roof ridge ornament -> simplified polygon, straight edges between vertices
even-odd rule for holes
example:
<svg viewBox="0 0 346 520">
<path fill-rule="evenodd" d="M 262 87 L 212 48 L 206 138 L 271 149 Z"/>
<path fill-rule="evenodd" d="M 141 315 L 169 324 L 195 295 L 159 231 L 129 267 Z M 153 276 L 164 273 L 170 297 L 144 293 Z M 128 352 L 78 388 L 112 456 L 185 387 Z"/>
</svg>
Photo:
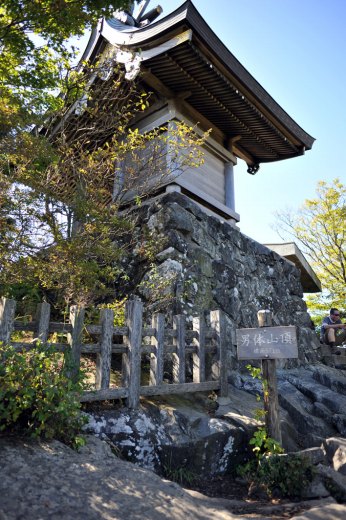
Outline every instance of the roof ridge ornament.
<svg viewBox="0 0 346 520">
<path fill-rule="evenodd" d="M 120 9 L 116 10 L 113 14 L 113 18 L 114 18 L 123 24 L 132 27 L 138 27 L 136 28 L 144 27 L 148 25 L 154 21 L 163 11 L 162 7 L 159 5 L 151 10 L 146 12 L 146 10 L 149 4 L 150 0 L 142 0 L 138 6 L 135 10 L 135 3 L 139 1 L 137 0 L 128 3 L 128 9 Z"/>
<path fill-rule="evenodd" d="M 139 2 L 136 2 L 139 4 L 136 11 L 133 15 L 136 22 L 137 23 L 139 23 L 139 21 L 143 14 L 147 8 L 150 2 L 150 0 L 143 0 Z"/>
</svg>

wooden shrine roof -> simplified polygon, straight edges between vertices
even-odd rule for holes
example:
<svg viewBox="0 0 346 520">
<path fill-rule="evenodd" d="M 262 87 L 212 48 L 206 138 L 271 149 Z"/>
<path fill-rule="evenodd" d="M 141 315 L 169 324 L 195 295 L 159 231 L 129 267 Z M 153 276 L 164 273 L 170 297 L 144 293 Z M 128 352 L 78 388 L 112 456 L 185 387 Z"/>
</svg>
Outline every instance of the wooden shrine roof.
<svg viewBox="0 0 346 520">
<path fill-rule="evenodd" d="M 252 76 L 213 32 L 198 12 L 190 0 L 188 0 L 172 13 L 158 21 L 140 29 L 123 26 L 121 30 L 109 21 L 104 20 L 92 37 L 84 57 L 91 57 L 97 53 L 101 43 L 106 41 L 122 49 L 130 49 L 142 56 L 141 67 L 144 81 L 153 89 L 166 97 L 180 100 L 182 111 L 193 115 L 194 120 L 200 122 L 203 129 L 213 128 L 213 137 L 239 157 L 245 160 L 250 167 L 250 173 L 256 173 L 258 163 L 283 160 L 301 155 L 312 147 L 314 139 L 299 126 Z"/>
</svg>

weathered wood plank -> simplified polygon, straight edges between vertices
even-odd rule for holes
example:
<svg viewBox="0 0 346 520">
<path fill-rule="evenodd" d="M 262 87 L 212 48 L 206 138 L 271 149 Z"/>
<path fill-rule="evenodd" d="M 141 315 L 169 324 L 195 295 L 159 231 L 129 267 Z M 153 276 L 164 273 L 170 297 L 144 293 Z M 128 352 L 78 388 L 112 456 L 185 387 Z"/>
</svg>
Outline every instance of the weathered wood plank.
<svg viewBox="0 0 346 520">
<path fill-rule="evenodd" d="M 272 314 L 270 310 L 259 310 L 257 314 L 258 323 L 259 327 L 268 327 L 272 326 Z"/>
<path fill-rule="evenodd" d="M 108 388 L 108 389 L 93 391 L 84 392 L 80 398 L 80 402 L 89 402 L 107 400 L 126 398 L 128 395 L 128 388 Z"/>
<path fill-rule="evenodd" d="M 14 323 L 14 330 L 25 331 L 31 331 L 36 332 L 37 330 L 37 321 L 25 322 L 16 320 Z M 72 331 L 72 328 L 70 324 L 66 323 L 49 322 L 49 333 L 56 332 L 64 333 L 67 334 L 67 333 Z"/>
<path fill-rule="evenodd" d="M 151 337 L 155 335 L 156 329 L 153 327 L 144 327 L 142 330 L 142 337 Z"/>
<path fill-rule="evenodd" d="M 150 360 L 150 374 L 149 385 L 161 385 L 163 380 L 164 368 L 164 348 L 165 318 L 163 314 L 156 313 L 152 318 L 152 326 L 156 333 L 152 337 L 152 347 L 154 348 L 154 352 L 151 353 Z"/>
<path fill-rule="evenodd" d="M 13 330 L 24 331 L 33 331 L 33 333 L 36 329 L 36 322 L 32 321 L 33 322 L 27 322 L 19 321 L 15 320 L 13 324 Z"/>
<path fill-rule="evenodd" d="M 178 332 L 174 329 L 165 328 L 165 337 L 171 339 L 171 338 L 175 338 Z M 193 338 L 197 338 L 197 334 L 196 331 L 190 330 L 186 330 L 185 333 L 186 335 L 186 339 L 191 342 Z M 205 335 L 206 339 L 214 339 L 215 337 L 215 331 L 210 328 L 206 328 L 205 331 Z"/>
<path fill-rule="evenodd" d="M 282 442 L 280 425 L 278 396 L 276 368 L 276 359 L 262 359 L 262 370 L 263 380 L 266 388 L 265 389 L 263 398 L 265 414 L 265 421 L 268 433 L 268 435 L 281 444 Z"/>
<path fill-rule="evenodd" d="M 97 353 L 97 354 L 101 352 L 100 344 L 99 343 L 95 343 L 93 344 L 82 344 L 81 352 L 84 353 Z M 112 343 L 112 353 L 117 354 L 123 354 L 127 352 L 127 346 L 123 344 L 116 344 Z"/>
<path fill-rule="evenodd" d="M 139 395 L 141 364 L 141 352 L 140 352 L 142 337 L 142 323 L 143 303 L 137 300 L 127 302 L 126 307 L 126 322 L 128 329 L 128 336 L 125 338 L 128 349 L 127 353 L 123 354 L 123 386 L 128 388 L 127 405 L 129 408 L 136 409 L 139 405 Z"/>
<path fill-rule="evenodd" d="M 142 396 L 159 395 L 182 394 L 190 392 L 200 392 L 205 391 L 216 390 L 220 388 L 220 384 L 219 381 L 209 381 L 201 383 L 195 383 L 173 384 L 165 384 L 158 386 L 140 386 L 140 393 Z"/>
<path fill-rule="evenodd" d="M 186 324 L 184 315 L 173 316 L 173 326 L 176 331 L 176 336 L 173 340 L 173 344 L 176 348 L 176 353 L 173 353 L 173 382 L 182 384 L 185 383 L 185 344 L 186 340 L 185 333 Z"/>
<path fill-rule="evenodd" d="M 70 323 L 66 323 L 50 322 L 49 328 L 49 332 L 58 332 L 68 334 L 66 333 L 72 332 L 72 326 Z"/>
<path fill-rule="evenodd" d="M 224 314 L 221 310 L 210 311 L 211 328 L 215 331 L 215 341 L 217 349 L 216 359 L 212 366 L 212 372 L 214 377 L 220 379 L 220 396 L 224 397 L 228 396 L 227 366 L 227 351 L 226 328 L 226 319 Z"/>
<path fill-rule="evenodd" d="M 96 335 L 101 334 L 101 325 L 95 324 L 90 324 L 85 327 L 88 333 L 90 334 L 94 334 Z M 128 327 L 124 326 L 122 327 L 114 327 L 114 331 L 113 333 L 114 335 L 125 336 L 128 334 Z M 155 329 L 151 327 L 144 327 L 142 330 L 142 337 L 153 336 L 155 333 Z"/>
<path fill-rule="evenodd" d="M 85 310 L 84 308 L 76 306 L 71 306 L 70 311 L 70 321 L 72 328 L 72 332 L 68 334 L 67 340 L 71 348 L 67 365 L 68 365 L 68 373 L 72 380 L 76 380 L 78 376 L 80 365 L 80 360 L 82 344 L 82 336 L 84 320 Z"/>
<path fill-rule="evenodd" d="M 87 344 L 83 343 L 81 347 L 81 353 L 85 354 L 89 354 L 94 353 L 99 354 L 101 351 L 100 345 L 99 343 L 95 343 Z"/>
<path fill-rule="evenodd" d="M 206 329 L 205 324 L 204 315 L 199 315 L 201 316 L 193 318 L 193 329 L 197 336 L 194 340 L 196 351 L 193 355 L 193 381 L 196 383 L 200 383 L 205 381 L 206 377 L 205 354 L 206 353 L 205 334 Z"/>
<path fill-rule="evenodd" d="M 37 340 L 45 345 L 47 342 L 49 333 L 50 315 L 51 308 L 49 304 L 45 302 L 43 302 L 37 305 L 36 315 L 35 330 Z"/>
<path fill-rule="evenodd" d="M 177 353 L 177 349 L 176 345 L 173 345 L 165 344 L 164 351 L 165 354 L 170 354 Z M 217 350 L 216 346 L 214 345 L 206 345 L 205 348 L 206 353 L 211 354 L 216 354 Z M 191 346 L 186 346 L 185 349 L 185 353 L 188 354 L 192 354 L 197 352 L 196 344 Z"/>
<path fill-rule="evenodd" d="M 91 324 L 93 325 L 86 325 L 85 328 L 88 333 L 92 335 L 98 335 L 102 333 L 101 325 L 95 324 Z M 126 336 L 128 333 L 128 327 L 124 326 L 125 327 L 114 327 L 113 334 L 114 335 L 122 336 Z"/>
<path fill-rule="evenodd" d="M 31 350 L 36 347 L 34 342 L 11 342 L 11 346 L 18 352 Z M 48 346 L 52 347 L 58 352 L 66 352 L 70 350 L 70 349 L 69 345 L 64 344 L 60 343 L 47 343 Z"/>
<path fill-rule="evenodd" d="M 219 389 L 219 381 L 208 381 L 203 383 L 165 384 L 158 386 L 140 386 L 140 395 L 145 396 L 159 395 L 182 394 L 194 392 L 217 390 Z M 81 402 L 88 402 L 124 398 L 128 396 L 128 390 L 125 388 L 113 388 L 115 389 L 110 389 L 86 392 L 80 398 Z"/>
<path fill-rule="evenodd" d="M 97 354 L 96 365 L 96 370 L 95 381 L 96 389 L 108 389 L 110 382 L 112 346 L 114 315 L 114 310 L 105 308 L 101 310 L 100 317 L 101 327 L 102 331 L 101 332 L 99 346 L 100 344 L 100 353 Z"/>
<path fill-rule="evenodd" d="M 0 300 L 0 342 L 3 342 L 3 344 L 7 344 L 10 342 L 11 336 L 14 326 L 14 321 L 16 305 L 16 301 L 2 297 Z"/>
<path fill-rule="evenodd" d="M 279 414 L 278 389 L 277 388 L 276 359 L 262 359 L 262 373 L 264 384 L 266 387 L 264 393 L 264 400 L 265 420 L 268 435 L 281 444 L 282 442 Z M 260 310 L 257 315 L 259 327 L 268 327 L 272 326 L 272 313 L 268 310 Z"/>
<path fill-rule="evenodd" d="M 248 359 L 277 359 L 298 358 L 298 346 L 295 326 L 286 326 L 270 327 L 267 326 L 259 328 L 236 329 L 237 341 L 237 355 L 239 360 Z"/>
</svg>

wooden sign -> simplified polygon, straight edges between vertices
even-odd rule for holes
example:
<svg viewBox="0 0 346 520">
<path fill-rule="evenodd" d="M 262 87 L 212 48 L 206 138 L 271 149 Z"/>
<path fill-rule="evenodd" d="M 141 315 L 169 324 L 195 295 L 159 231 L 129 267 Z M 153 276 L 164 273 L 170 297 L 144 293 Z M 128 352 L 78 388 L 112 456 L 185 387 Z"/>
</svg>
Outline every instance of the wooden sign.
<svg viewBox="0 0 346 520">
<path fill-rule="evenodd" d="M 275 359 L 298 358 L 298 351 L 296 330 L 296 326 L 280 326 L 278 327 L 268 327 L 258 328 L 240 329 L 236 330 L 237 340 L 237 347 L 238 359 Z"/>
</svg>

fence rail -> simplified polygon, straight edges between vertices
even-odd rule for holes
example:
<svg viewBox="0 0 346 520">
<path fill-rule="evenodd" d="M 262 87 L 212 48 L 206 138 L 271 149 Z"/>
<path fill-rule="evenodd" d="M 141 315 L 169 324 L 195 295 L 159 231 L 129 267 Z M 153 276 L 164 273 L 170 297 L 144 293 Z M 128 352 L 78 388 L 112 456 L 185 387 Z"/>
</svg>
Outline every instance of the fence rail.
<svg viewBox="0 0 346 520">
<path fill-rule="evenodd" d="M 96 353 L 95 391 L 86 391 L 81 397 L 81 402 L 126 398 L 128 408 L 135 408 L 139 406 L 140 396 L 164 395 L 190 392 L 219 390 L 221 396 L 227 396 L 227 361 L 225 316 L 220 310 L 210 311 L 210 327 L 207 327 L 203 315 L 193 318 L 192 330 L 188 330 L 185 315 L 174 316 L 172 329 L 165 326 L 165 315 L 158 313 L 153 315 L 150 327 L 143 327 L 143 304 L 138 300 L 129 301 L 126 305 L 125 318 L 126 325 L 122 327 L 114 327 L 114 312 L 110 309 L 101 309 L 98 325 L 84 325 L 85 308 L 72 306 L 70 310 L 69 323 L 59 323 L 50 321 L 50 305 L 46 303 L 39 303 L 35 319 L 27 323 L 15 320 L 16 301 L 8 299 L 0 298 L 0 341 L 6 344 L 10 344 L 18 351 L 31 350 L 38 340 L 43 343 L 51 345 L 59 351 L 69 354 L 73 362 L 69 377 L 76 378 L 80 365 L 81 354 Z M 122 354 L 122 387 L 110 388 L 110 381 L 112 354 Z M 140 386 L 142 354 L 150 357 L 150 372 L 148 385 Z M 22 331 L 33 332 L 35 338 L 28 342 L 12 342 L 13 331 Z M 169 355 L 172 359 L 172 383 L 164 383 L 164 362 Z M 53 332 L 66 336 L 66 342 L 49 343 L 49 337 Z M 192 359 L 192 382 L 186 382 L 187 366 L 188 359 Z M 209 371 L 206 362 L 206 354 L 212 357 Z M 88 336 L 96 339 L 95 343 L 85 343 Z"/>
</svg>

